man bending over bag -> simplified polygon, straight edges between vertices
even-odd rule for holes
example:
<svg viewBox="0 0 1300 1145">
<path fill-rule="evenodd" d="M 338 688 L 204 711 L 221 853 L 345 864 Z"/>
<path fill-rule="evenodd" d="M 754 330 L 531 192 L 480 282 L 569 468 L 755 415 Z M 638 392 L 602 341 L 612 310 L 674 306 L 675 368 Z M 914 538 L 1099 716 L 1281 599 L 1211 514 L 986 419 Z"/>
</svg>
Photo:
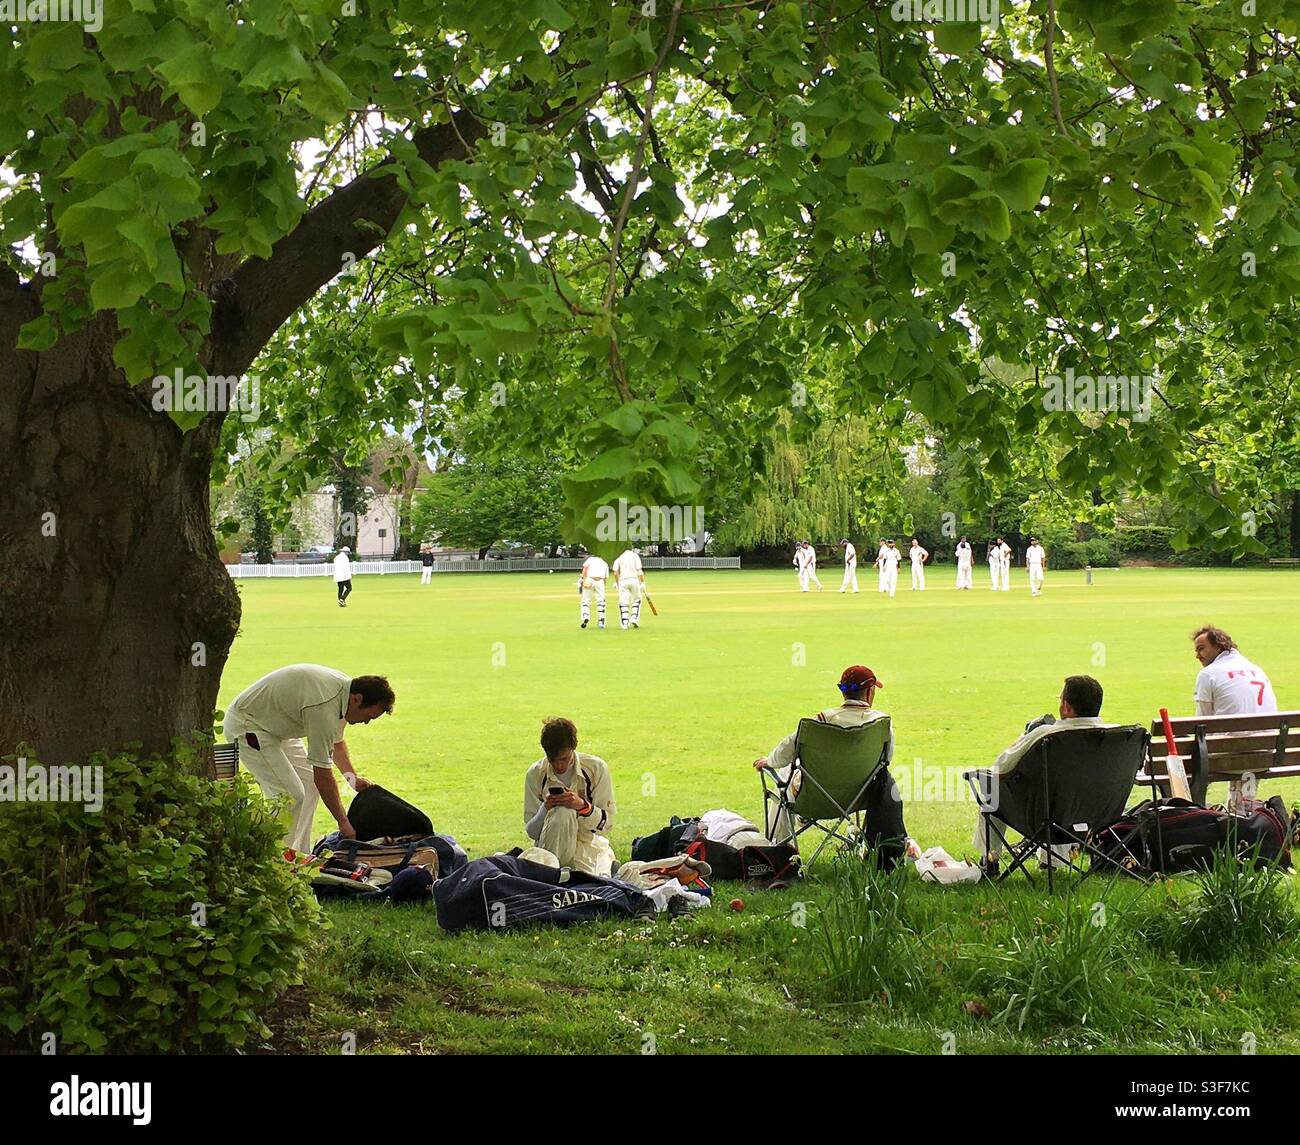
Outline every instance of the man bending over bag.
<svg viewBox="0 0 1300 1145">
<path fill-rule="evenodd" d="M 322 797 L 344 838 L 356 837 L 340 799 L 331 765 L 353 780 L 358 792 L 370 784 L 355 774 L 343 736 L 347 724 L 364 724 L 391 711 L 396 698 L 385 677 L 376 676 L 353 677 L 321 665 L 299 664 L 275 670 L 247 687 L 229 704 L 224 721 L 226 739 L 238 743 L 240 761 L 268 798 L 288 795 L 293 820 L 284 845 L 299 851 L 311 851 L 312 817 Z"/>
<path fill-rule="evenodd" d="M 571 720 L 556 717 L 545 721 L 540 735 L 544 756 L 528 768 L 525 779 L 524 806 L 525 831 L 537 846 L 553 854 L 561 866 L 604 877 L 609 876 L 615 858 L 607 837 L 615 810 L 614 792 L 608 766 L 600 757 L 577 752 L 577 728 Z"/>
</svg>

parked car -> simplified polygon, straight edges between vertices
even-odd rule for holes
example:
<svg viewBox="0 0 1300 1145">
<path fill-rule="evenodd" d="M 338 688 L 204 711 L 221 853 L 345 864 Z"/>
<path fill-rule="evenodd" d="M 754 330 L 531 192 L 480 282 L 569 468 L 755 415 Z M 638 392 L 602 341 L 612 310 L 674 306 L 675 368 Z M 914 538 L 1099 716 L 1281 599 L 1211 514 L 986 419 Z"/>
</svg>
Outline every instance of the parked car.
<svg viewBox="0 0 1300 1145">
<path fill-rule="evenodd" d="M 296 563 L 327 563 L 332 560 L 334 554 L 333 550 L 318 546 L 314 546 L 299 553 L 294 559 Z"/>
</svg>

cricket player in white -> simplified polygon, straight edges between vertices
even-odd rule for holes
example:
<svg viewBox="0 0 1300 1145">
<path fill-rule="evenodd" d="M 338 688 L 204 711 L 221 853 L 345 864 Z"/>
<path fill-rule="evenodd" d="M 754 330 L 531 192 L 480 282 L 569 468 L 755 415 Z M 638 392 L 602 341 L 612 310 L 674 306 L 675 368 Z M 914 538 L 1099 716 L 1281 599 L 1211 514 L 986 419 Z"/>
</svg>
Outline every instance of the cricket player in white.
<svg viewBox="0 0 1300 1145">
<path fill-rule="evenodd" d="M 810 543 L 805 542 L 805 550 L 807 562 L 807 572 L 808 578 L 811 583 L 815 583 L 819 591 L 823 591 L 823 586 L 816 574 L 816 569 L 817 559 L 815 549 Z"/>
<path fill-rule="evenodd" d="M 809 578 L 811 570 L 810 557 L 810 549 L 806 542 L 801 541 L 797 543 L 795 556 L 793 562 L 796 568 L 801 592 L 809 592 Z"/>
<path fill-rule="evenodd" d="M 1045 564 L 1046 558 L 1044 549 L 1036 538 L 1031 537 L 1029 546 L 1026 552 L 1026 566 L 1032 596 L 1040 595 L 1044 579 Z"/>
<path fill-rule="evenodd" d="M 340 800 L 337 784 L 330 769 L 333 763 L 359 792 L 371 784 L 355 774 L 343 736 L 347 724 L 366 723 L 392 710 L 394 695 L 385 678 L 376 676 L 352 677 L 329 668 L 311 664 L 298 664 L 275 670 L 247 687 L 227 707 L 223 730 L 227 739 L 238 744 L 240 762 L 269 798 L 288 796 L 293 820 L 284 844 L 297 851 L 311 851 L 312 820 L 319 800 L 323 799 L 344 837 L 356 837 Z"/>
<path fill-rule="evenodd" d="M 1232 638 L 1222 629 L 1206 624 L 1192 634 L 1195 654 L 1202 667 L 1196 678 L 1194 694 L 1197 716 L 1276 714 L 1278 706 L 1270 680 L 1264 671 L 1241 654 Z M 1254 780 L 1244 777 L 1229 783 L 1229 810 L 1238 810 L 1243 797 L 1255 798 Z"/>
<path fill-rule="evenodd" d="M 1000 583 L 1000 567 L 1002 556 L 998 542 L 994 541 L 989 545 L 987 556 L 992 591 L 998 591 Z"/>
<path fill-rule="evenodd" d="M 887 593 L 887 576 L 885 558 L 888 551 L 888 544 L 886 540 L 881 539 L 876 559 L 873 563 L 878 570 L 878 593 Z"/>
<path fill-rule="evenodd" d="M 846 538 L 841 541 L 844 552 L 844 575 L 839 593 L 844 593 L 851 587 L 852 592 L 856 594 L 859 590 L 856 574 L 857 555 L 855 546 Z"/>
<path fill-rule="evenodd" d="M 895 596 L 897 586 L 899 565 L 901 561 L 901 553 L 894 542 L 891 540 L 886 543 L 886 548 L 882 559 L 883 563 L 885 583 L 886 590 L 891 598 Z"/>
<path fill-rule="evenodd" d="M 929 559 L 930 553 L 920 544 L 919 539 L 914 537 L 909 551 L 911 566 L 911 590 L 925 591 L 925 584 L 924 563 Z"/>
<path fill-rule="evenodd" d="M 1278 711 L 1278 701 L 1267 673 L 1257 664 L 1250 663 L 1236 647 L 1236 641 L 1220 628 L 1205 624 L 1192 633 L 1192 648 L 1201 664 L 1201 671 L 1196 673 L 1196 716 L 1269 716 Z M 1255 798 L 1255 781 L 1244 776 L 1229 783 L 1229 811 L 1237 811 L 1243 797 Z"/>
<path fill-rule="evenodd" d="M 544 756 L 529 767 L 525 777 L 524 820 L 526 833 L 537 845 L 555 856 L 561 866 L 604 877 L 609 876 L 615 857 L 607 837 L 616 810 L 610 770 L 601 757 L 577 752 L 577 727 L 569 719 L 552 718 L 543 725 L 541 739 Z"/>
<path fill-rule="evenodd" d="M 999 575 L 1000 587 L 1002 591 L 1009 591 L 1009 572 L 1012 560 L 1012 550 L 1002 537 L 998 537 L 996 542 L 999 554 Z"/>
<path fill-rule="evenodd" d="M 969 589 L 973 588 L 973 553 L 966 537 L 962 536 L 955 550 L 957 569 L 956 589 Z"/>
<path fill-rule="evenodd" d="M 597 604 L 598 629 L 604 629 L 606 616 L 606 583 L 609 573 L 609 567 L 606 561 L 596 555 L 589 555 L 583 563 L 580 574 L 580 602 L 581 627 L 585 629 L 589 623 L 591 598 L 595 596 Z"/>
<path fill-rule="evenodd" d="M 336 583 L 338 603 L 342 607 L 346 607 L 346 600 L 352 590 L 352 574 L 349 548 L 345 546 L 339 552 L 333 560 L 333 576 Z"/>
<path fill-rule="evenodd" d="M 645 581 L 641 559 L 634 549 L 628 548 L 616 559 L 612 568 L 618 588 L 618 600 L 621 628 L 626 631 L 630 626 L 639 629 L 639 620 L 641 597 Z"/>
</svg>

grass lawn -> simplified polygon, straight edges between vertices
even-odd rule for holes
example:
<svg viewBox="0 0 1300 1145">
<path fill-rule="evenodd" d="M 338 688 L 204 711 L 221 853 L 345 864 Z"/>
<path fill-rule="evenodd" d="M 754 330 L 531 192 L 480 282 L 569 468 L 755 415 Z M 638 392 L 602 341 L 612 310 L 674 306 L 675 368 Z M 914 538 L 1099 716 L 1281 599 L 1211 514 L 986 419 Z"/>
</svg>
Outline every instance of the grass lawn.
<svg viewBox="0 0 1300 1145">
<path fill-rule="evenodd" d="M 758 781 L 750 765 L 807 714 L 837 702 L 837 676 L 846 663 L 868 663 L 885 683 L 877 703 L 894 717 L 897 774 L 906 791 L 908 829 L 921 844 L 969 854 L 971 804 L 943 798 L 931 768 L 958 770 L 988 761 L 1036 715 L 1054 709 L 1063 675 L 1089 672 L 1104 683 L 1106 719 L 1147 723 L 1162 705 L 1187 714 L 1197 667 L 1187 633 L 1200 621 L 1220 624 L 1269 672 L 1283 708 L 1300 708 L 1300 641 L 1296 640 L 1300 577 L 1292 571 L 1098 570 L 1090 587 L 1081 571 L 1049 572 L 1046 595 L 1032 599 L 1019 569 L 1010 595 L 977 589 L 956 593 L 951 567 L 938 566 L 924 595 L 902 588 L 892 602 L 877 595 L 869 569 L 858 597 L 838 595 L 836 570 L 824 570 L 825 593 L 798 594 L 793 570 L 650 573 L 660 617 L 644 612 L 640 631 L 620 632 L 612 593 L 608 629 L 582 631 L 570 574 L 439 574 L 425 587 L 417 576 L 359 577 L 347 610 L 337 608 L 329 580 L 242 581 L 243 624 L 224 675 L 221 705 L 265 671 L 302 660 L 390 678 L 398 697 L 395 713 L 347 736 L 358 770 L 420 805 L 474 856 L 522 844 L 522 772 L 538 756 L 537 731 L 544 716 L 566 714 L 578 724 L 582 749 L 602 755 L 613 769 L 618 806 L 611 842 L 623 858 L 634 836 L 717 806 L 759 815 Z M 327 1049 L 349 1030 L 370 1050 L 569 1050 L 639 1052 L 652 1035 L 657 1049 L 937 1052 L 950 1032 L 961 1050 L 1235 1051 L 1245 1032 L 1258 1039 L 1259 1052 L 1300 1050 L 1300 968 L 1288 943 L 1268 957 L 1227 955 L 1197 964 L 1161 948 L 1148 924 L 1169 891 L 1094 880 L 1038 911 L 1045 890 L 903 886 L 909 947 L 879 955 L 915 965 L 915 982 L 874 987 L 848 1005 L 828 980 L 817 929 L 853 892 L 827 868 L 792 892 L 748 895 L 743 914 L 715 908 L 688 922 L 453 938 L 440 932 L 431 911 L 333 905 L 307 982 L 273 1018 L 278 1047 Z M 1000 1017 L 1017 988 L 998 968 L 1001 950 L 1033 966 L 1032 943 L 1045 941 L 1050 962 L 1054 930 L 1105 897 L 1119 942 L 1111 970 L 1095 967 L 1099 1013 L 1051 1013 L 1033 1001 Z M 1111 995 L 1132 1000 L 1128 1022 L 1104 1013 Z M 792 925 L 791 903 L 807 902 L 808 926 Z M 1299 796 L 1300 789 L 1277 783 L 1263 792 Z M 1195 887 L 1181 879 L 1175 894 L 1194 897 Z"/>
</svg>

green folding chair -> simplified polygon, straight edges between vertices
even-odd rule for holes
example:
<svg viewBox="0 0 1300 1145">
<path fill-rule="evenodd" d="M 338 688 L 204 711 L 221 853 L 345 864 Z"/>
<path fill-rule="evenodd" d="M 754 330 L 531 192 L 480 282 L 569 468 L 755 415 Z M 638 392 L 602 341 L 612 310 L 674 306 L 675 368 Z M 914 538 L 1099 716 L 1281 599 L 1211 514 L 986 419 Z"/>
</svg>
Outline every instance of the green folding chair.
<svg viewBox="0 0 1300 1145">
<path fill-rule="evenodd" d="M 794 765 L 784 783 L 772 767 L 761 769 L 765 815 L 765 834 L 775 842 L 797 844 L 798 837 L 814 827 L 825 835 L 808 862 L 809 867 L 832 838 L 851 845 L 862 835 L 867 792 L 872 781 L 887 762 L 892 722 L 886 716 L 859 727 L 843 727 L 807 717 L 799 722 Z M 790 794 L 795 775 L 801 776 L 797 794 Z M 776 833 L 783 815 L 790 829 Z M 855 830 L 854 837 L 843 833 L 850 820 Z"/>
</svg>

